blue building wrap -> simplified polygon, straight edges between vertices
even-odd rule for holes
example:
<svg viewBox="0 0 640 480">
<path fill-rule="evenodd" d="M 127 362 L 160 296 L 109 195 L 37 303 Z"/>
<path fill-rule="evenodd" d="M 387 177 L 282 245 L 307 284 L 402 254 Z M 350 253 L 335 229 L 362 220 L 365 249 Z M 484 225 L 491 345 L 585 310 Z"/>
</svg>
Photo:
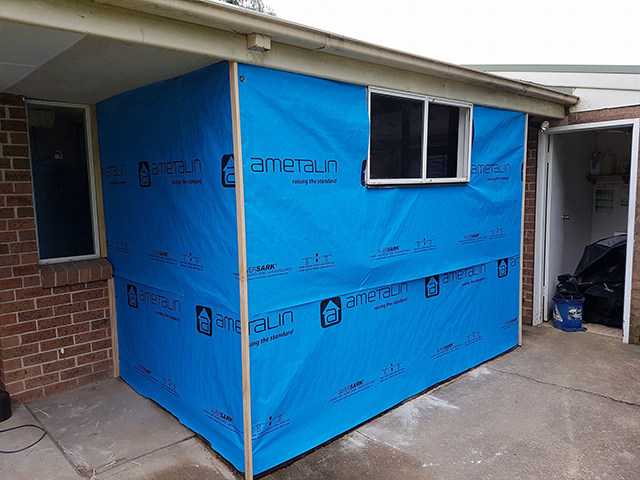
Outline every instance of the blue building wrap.
<svg viewBox="0 0 640 480">
<path fill-rule="evenodd" d="M 266 471 L 340 434 L 433 385 L 514 347 L 518 340 L 521 207 L 525 114 L 475 106 L 471 174 L 469 184 L 370 189 L 361 184 L 363 162 L 368 156 L 369 126 L 366 88 L 247 65 L 239 65 L 239 82 L 248 268 L 254 472 Z M 122 377 L 139 392 L 154 399 L 203 436 L 240 471 L 244 468 L 237 239 L 228 64 L 222 63 L 176 78 L 117 96 L 98 105 L 98 116 L 109 256 L 116 276 L 118 328 Z"/>
</svg>

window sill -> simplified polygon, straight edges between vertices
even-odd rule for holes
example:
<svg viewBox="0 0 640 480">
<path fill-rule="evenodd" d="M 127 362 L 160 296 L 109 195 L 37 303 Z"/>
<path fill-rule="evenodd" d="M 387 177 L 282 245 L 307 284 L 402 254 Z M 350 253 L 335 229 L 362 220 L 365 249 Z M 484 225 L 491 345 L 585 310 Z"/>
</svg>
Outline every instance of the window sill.
<svg viewBox="0 0 640 480">
<path fill-rule="evenodd" d="M 113 277 L 113 268 L 109 261 L 104 257 L 99 259 L 78 261 L 74 261 L 45 265 L 40 265 L 40 272 L 43 288 L 77 284 L 109 279 Z"/>
</svg>

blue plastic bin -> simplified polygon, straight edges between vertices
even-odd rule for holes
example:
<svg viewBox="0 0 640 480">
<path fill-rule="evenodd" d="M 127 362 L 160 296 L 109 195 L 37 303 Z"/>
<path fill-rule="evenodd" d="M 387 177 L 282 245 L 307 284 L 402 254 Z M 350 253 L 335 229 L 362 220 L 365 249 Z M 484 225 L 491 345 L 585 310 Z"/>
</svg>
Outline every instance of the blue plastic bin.
<svg viewBox="0 0 640 480">
<path fill-rule="evenodd" d="M 553 326 L 566 332 L 581 331 L 586 331 L 586 328 L 582 327 L 582 314 L 584 299 L 574 300 L 562 299 L 557 297 L 553 297 L 554 306 L 553 313 Z"/>
</svg>

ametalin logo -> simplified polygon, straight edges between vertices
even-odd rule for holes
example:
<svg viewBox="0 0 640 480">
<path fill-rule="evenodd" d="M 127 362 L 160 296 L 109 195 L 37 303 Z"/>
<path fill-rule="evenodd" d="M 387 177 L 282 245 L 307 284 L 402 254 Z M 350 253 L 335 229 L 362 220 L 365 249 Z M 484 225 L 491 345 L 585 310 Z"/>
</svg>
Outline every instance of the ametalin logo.
<svg viewBox="0 0 640 480">
<path fill-rule="evenodd" d="M 382 287 L 354 295 L 346 296 L 346 308 L 352 308 L 364 305 L 381 300 L 390 298 L 407 293 L 408 287 L 408 283 L 403 283 Z"/>
<path fill-rule="evenodd" d="M 426 277 L 425 282 L 425 294 L 426 298 L 433 297 L 439 295 L 439 275 L 435 275 Z"/>
<path fill-rule="evenodd" d="M 269 158 L 252 157 L 250 167 L 252 172 L 261 173 L 308 173 L 312 174 L 319 173 L 337 173 L 338 168 L 338 164 L 337 160 L 321 160 L 303 159 L 283 158 L 285 159 L 267 157 Z"/>
<path fill-rule="evenodd" d="M 148 162 L 144 161 L 139 163 L 139 183 L 140 187 L 151 187 L 151 178 L 150 173 L 149 166 Z"/>
<path fill-rule="evenodd" d="M 498 174 L 509 173 L 511 172 L 511 168 L 510 164 L 501 164 L 494 163 L 490 164 L 480 164 L 471 166 L 471 174 Z"/>
<path fill-rule="evenodd" d="M 212 311 L 209 307 L 197 305 L 196 308 L 197 328 L 198 332 L 199 332 L 210 337 L 212 336 Z"/>
<path fill-rule="evenodd" d="M 138 297 L 137 288 L 134 286 L 128 283 L 127 287 L 127 291 L 128 305 L 133 308 L 138 308 Z"/>
<path fill-rule="evenodd" d="M 341 306 L 341 301 L 340 297 L 334 297 L 329 299 L 323 300 L 320 305 L 320 310 L 321 322 L 322 328 L 327 328 L 336 325 L 340 323 L 342 319 Z"/>
<path fill-rule="evenodd" d="M 506 258 L 498 261 L 498 266 L 497 264 L 498 270 L 498 278 L 502 278 L 507 276 L 508 274 L 508 268 L 509 260 L 510 259 Z"/>
<path fill-rule="evenodd" d="M 223 156 L 221 160 L 222 183 L 223 187 L 231 188 L 235 186 L 235 179 L 234 158 L 232 154 L 228 154 Z"/>
</svg>

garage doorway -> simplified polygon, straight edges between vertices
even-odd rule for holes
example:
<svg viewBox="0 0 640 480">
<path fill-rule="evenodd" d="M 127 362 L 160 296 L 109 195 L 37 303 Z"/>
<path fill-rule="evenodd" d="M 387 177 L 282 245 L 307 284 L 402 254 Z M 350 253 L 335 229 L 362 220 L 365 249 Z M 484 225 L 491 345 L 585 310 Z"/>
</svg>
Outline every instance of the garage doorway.
<svg viewBox="0 0 640 480">
<path fill-rule="evenodd" d="M 538 167 L 536 205 L 536 250 L 534 270 L 533 324 L 538 325 L 551 318 L 553 305 L 552 301 L 559 274 L 573 274 L 586 246 L 602 238 L 627 234 L 622 323 L 622 340 L 628 344 L 633 252 L 637 179 L 639 131 L 640 120 L 630 119 L 550 128 L 540 136 L 538 155 Z"/>
</svg>

